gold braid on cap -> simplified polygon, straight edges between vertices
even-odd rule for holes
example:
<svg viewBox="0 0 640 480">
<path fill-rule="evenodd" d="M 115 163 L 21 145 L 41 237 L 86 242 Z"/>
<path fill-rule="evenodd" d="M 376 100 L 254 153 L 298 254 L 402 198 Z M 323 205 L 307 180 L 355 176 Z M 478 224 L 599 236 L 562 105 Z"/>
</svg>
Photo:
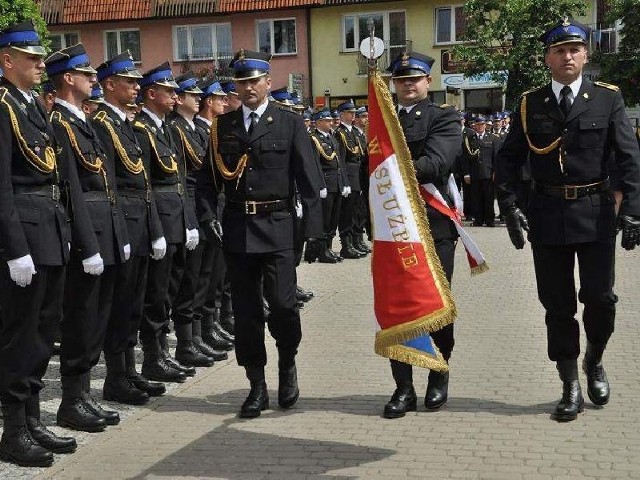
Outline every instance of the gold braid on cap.
<svg viewBox="0 0 640 480">
<path fill-rule="evenodd" d="M 333 161 L 336 157 L 336 153 L 334 150 L 331 155 L 327 155 L 319 140 L 314 136 L 310 136 L 320 154 L 325 160 L 329 162 Z"/>
<path fill-rule="evenodd" d="M 70 124 L 62 118 L 61 112 L 53 111 L 50 116 L 50 122 L 57 122 L 65 128 L 71 145 L 81 165 L 87 170 L 95 174 L 99 173 L 102 175 L 106 192 L 109 193 L 109 188 L 107 176 L 105 169 L 103 167 L 103 162 L 98 156 L 95 163 L 92 163 L 86 159 L 79 146 L 75 135 Z"/>
<path fill-rule="evenodd" d="M 12 106 L 5 98 L 8 93 L 8 90 L 2 88 L 1 101 L 7 107 L 13 132 L 17 139 L 20 150 L 27 160 L 38 170 L 43 173 L 52 173 L 56 168 L 56 155 L 54 149 L 50 146 L 45 146 L 45 156 L 44 160 L 29 147 L 20 130 L 19 123 Z"/>
<path fill-rule="evenodd" d="M 345 147 L 351 154 L 356 155 L 360 155 L 360 151 L 359 146 L 355 146 L 353 149 L 349 147 L 348 142 L 345 135 L 343 131 L 339 131 L 339 134 L 345 146 Z"/>
<path fill-rule="evenodd" d="M 162 171 L 165 173 L 170 174 L 174 173 L 178 176 L 178 166 L 174 158 L 171 156 L 171 162 L 169 166 L 165 165 L 157 149 L 157 146 L 154 137 L 147 127 L 143 122 L 137 121 L 134 124 L 134 126 L 145 131 L 149 139 L 151 147 L 154 153 Z M 165 128 L 169 128 L 168 126 Z"/>
<path fill-rule="evenodd" d="M 248 153 L 244 153 L 240 158 L 234 171 L 230 171 L 226 166 L 221 156 L 218 151 L 218 119 L 214 118 L 211 125 L 210 136 L 211 144 L 216 166 L 222 177 L 226 180 L 232 180 L 237 178 L 238 184 L 249 158 Z"/>
<path fill-rule="evenodd" d="M 194 167 L 198 170 L 202 168 L 203 162 L 199 155 L 194 151 L 193 147 L 189 141 L 185 134 L 182 130 L 178 125 L 174 124 L 180 136 L 183 147 L 183 154 L 186 160 L 187 155 L 184 155 L 185 149 Z"/>
</svg>

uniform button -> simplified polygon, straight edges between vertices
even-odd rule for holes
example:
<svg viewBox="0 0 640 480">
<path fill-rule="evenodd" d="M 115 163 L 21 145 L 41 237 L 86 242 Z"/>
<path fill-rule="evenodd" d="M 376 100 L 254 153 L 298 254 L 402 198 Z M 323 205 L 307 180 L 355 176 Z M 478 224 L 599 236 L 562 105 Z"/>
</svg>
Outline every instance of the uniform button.
<svg viewBox="0 0 640 480">
<path fill-rule="evenodd" d="M 252 191 L 253 190 L 252 187 L 248 187 L 248 191 Z"/>
<path fill-rule="evenodd" d="M 253 168 L 251 167 L 248 168 L 249 171 L 253 171 Z"/>
<path fill-rule="evenodd" d="M 567 133 L 568 131 L 569 130 L 565 128 L 564 130 L 563 128 L 563 133 Z"/>
<path fill-rule="evenodd" d="M 594 123 L 592 123 L 592 126 L 594 127 L 597 125 Z"/>
<path fill-rule="evenodd" d="M 248 147 L 247 150 L 247 152 L 251 152 L 252 151 L 252 147 Z"/>
</svg>

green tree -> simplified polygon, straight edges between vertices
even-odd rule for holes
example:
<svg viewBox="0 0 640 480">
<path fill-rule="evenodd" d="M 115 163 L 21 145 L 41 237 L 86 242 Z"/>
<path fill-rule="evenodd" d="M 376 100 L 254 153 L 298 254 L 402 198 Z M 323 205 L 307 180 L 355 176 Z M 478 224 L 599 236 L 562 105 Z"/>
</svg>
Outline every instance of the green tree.
<svg viewBox="0 0 640 480">
<path fill-rule="evenodd" d="M 618 53 L 601 53 L 595 52 L 593 56 L 594 61 L 598 61 L 601 66 L 601 80 L 620 86 L 627 105 L 640 105 L 640 2 L 636 0 L 609 0 L 611 9 L 607 16 L 607 20 L 613 25 L 616 20 L 621 20 L 622 26 L 620 33 L 621 38 Z"/>
<path fill-rule="evenodd" d="M 43 40 L 43 45 L 48 46 L 47 36 L 48 34 L 46 24 L 40 13 L 39 8 L 34 0 L 0 0 L 0 30 L 10 25 L 33 19 L 38 32 Z"/>
<path fill-rule="evenodd" d="M 586 4 L 584 0 L 555 0 L 551 2 L 547 0 L 467 0 L 464 9 L 466 17 L 465 43 L 455 47 L 454 54 L 463 62 L 465 75 L 469 76 L 485 72 L 492 72 L 493 79 L 504 86 L 507 108 L 513 108 L 521 94 L 529 89 L 537 87 L 549 81 L 549 73 L 543 62 L 543 45 L 537 40 L 548 28 L 566 15 L 576 17 L 586 12 Z M 635 3 L 639 0 L 629 0 Z"/>
</svg>

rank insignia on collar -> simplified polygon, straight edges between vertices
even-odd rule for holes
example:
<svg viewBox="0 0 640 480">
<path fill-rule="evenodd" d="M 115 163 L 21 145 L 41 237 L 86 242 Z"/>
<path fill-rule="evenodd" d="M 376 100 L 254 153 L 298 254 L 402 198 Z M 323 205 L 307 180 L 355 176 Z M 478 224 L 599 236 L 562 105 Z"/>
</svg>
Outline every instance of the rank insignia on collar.
<svg viewBox="0 0 640 480">
<path fill-rule="evenodd" d="M 231 122 L 233 127 L 234 126 L 238 123 L 236 122 L 238 121 L 234 120 Z"/>
<path fill-rule="evenodd" d="M 26 105 L 24 103 L 20 103 L 20 107 L 23 112 L 26 112 Z"/>
<path fill-rule="evenodd" d="M 584 94 L 583 92 L 583 97 L 586 99 L 590 98 L 589 97 L 588 93 L 586 91 Z"/>
<path fill-rule="evenodd" d="M 421 116 L 421 111 L 416 111 L 415 114 L 417 116 Z"/>
<path fill-rule="evenodd" d="M 408 66 L 409 64 L 409 58 L 408 52 L 405 51 L 401 59 L 401 65 L 404 66 Z"/>
<path fill-rule="evenodd" d="M 120 125 L 120 121 L 118 120 L 114 120 L 115 125 L 119 127 Z"/>
<path fill-rule="evenodd" d="M 549 97 L 546 97 L 544 100 L 545 103 L 548 103 L 550 99 Z"/>
<path fill-rule="evenodd" d="M 273 118 L 269 116 L 269 117 L 266 118 L 268 124 L 269 122 L 269 124 L 273 122 Z"/>
<path fill-rule="evenodd" d="M 156 132 L 156 128 L 155 127 L 151 127 L 152 132 L 155 134 Z"/>
</svg>

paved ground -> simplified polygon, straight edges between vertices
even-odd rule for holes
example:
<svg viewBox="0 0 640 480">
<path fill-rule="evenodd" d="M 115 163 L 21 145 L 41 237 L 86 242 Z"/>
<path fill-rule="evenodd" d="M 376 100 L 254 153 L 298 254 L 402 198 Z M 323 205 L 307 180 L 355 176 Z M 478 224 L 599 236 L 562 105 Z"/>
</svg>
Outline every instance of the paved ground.
<svg viewBox="0 0 640 480">
<path fill-rule="evenodd" d="M 619 321 L 605 358 L 613 399 L 604 410 L 589 405 L 577 421 L 559 425 L 548 416 L 560 394 L 560 385 L 554 366 L 546 358 L 544 319 L 536 297 L 529 249 L 517 252 L 510 245 L 504 228 L 470 229 L 490 261 L 491 271 L 471 279 L 461 247 L 458 254 L 453 286 L 460 316 L 456 326 L 457 345 L 451 363 L 450 402 L 439 412 L 427 413 L 421 405 L 419 411 L 397 420 L 382 419 L 381 410 L 394 388 L 387 361 L 373 354 L 373 322 L 369 265 L 366 260 L 346 261 L 338 265 L 304 265 L 300 270 L 301 284 L 316 291 L 316 298 L 303 309 L 304 338 L 299 357 L 299 377 L 302 396 L 296 408 L 285 412 L 274 408 L 255 420 L 240 420 L 235 415 L 247 392 L 247 382 L 233 359 L 199 371 L 198 376 L 144 407 L 126 410 L 123 422 L 104 433 L 79 435 L 81 447 L 73 456 L 58 456 L 52 469 L 17 469 L 0 463 L 0 477 L 77 478 L 173 478 L 278 479 L 301 478 L 467 478 L 471 479 L 640 478 L 640 410 L 636 407 L 640 389 L 637 321 L 640 316 L 640 299 L 638 295 L 639 253 L 618 251 Z M 47 376 L 51 399 L 45 404 L 47 423 L 53 423 L 60 393 L 53 390 L 57 369 L 54 364 Z M 276 362 L 268 365 L 267 378 L 275 407 L 277 391 Z M 420 371 L 413 377 L 417 389 L 424 392 L 426 373 Z M 275 360 L 275 346 L 269 341 L 269 354 Z"/>
</svg>

